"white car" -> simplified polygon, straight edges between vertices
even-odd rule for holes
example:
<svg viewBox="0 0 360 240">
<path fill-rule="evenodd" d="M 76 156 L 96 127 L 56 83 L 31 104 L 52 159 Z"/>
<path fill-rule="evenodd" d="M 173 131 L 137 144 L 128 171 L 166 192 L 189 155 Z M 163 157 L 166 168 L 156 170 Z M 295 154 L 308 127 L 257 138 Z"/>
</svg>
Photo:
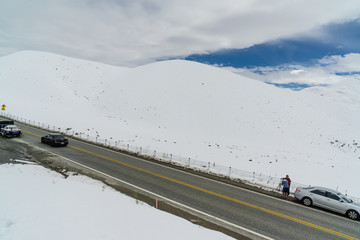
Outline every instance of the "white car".
<svg viewBox="0 0 360 240">
<path fill-rule="evenodd" d="M 7 125 L 3 127 L 0 130 L 1 134 L 3 137 L 10 136 L 15 136 L 19 137 L 22 133 L 20 128 L 15 125 Z"/>
<path fill-rule="evenodd" d="M 360 208 L 360 203 L 356 203 L 352 200 L 345 196 L 341 193 L 335 190 L 327 188 L 321 187 L 298 187 L 294 194 L 295 198 L 301 201 L 304 205 L 309 206 L 313 205 L 319 207 L 333 211 L 345 215 L 351 219 L 355 220 L 359 218 Z"/>
</svg>

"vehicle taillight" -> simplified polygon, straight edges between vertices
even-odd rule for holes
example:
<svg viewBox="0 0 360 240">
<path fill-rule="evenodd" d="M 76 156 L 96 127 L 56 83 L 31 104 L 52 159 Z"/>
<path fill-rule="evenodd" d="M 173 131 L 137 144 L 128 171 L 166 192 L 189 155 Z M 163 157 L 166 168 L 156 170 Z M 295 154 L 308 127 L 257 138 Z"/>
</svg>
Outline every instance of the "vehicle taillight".
<svg viewBox="0 0 360 240">
<path fill-rule="evenodd" d="M 298 190 L 297 188 L 295 192 L 300 192 L 299 188 Z"/>
</svg>

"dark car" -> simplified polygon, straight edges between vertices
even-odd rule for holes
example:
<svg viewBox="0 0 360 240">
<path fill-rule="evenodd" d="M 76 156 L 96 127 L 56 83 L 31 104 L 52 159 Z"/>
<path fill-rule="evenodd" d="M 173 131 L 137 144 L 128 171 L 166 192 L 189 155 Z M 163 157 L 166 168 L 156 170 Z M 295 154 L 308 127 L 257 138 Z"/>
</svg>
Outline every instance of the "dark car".
<svg viewBox="0 0 360 240">
<path fill-rule="evenodd" d="M 49 134 L 42 137 L 41 138 L 41 142 L 43 143 L 50 144 L 52 146 L 67 146 L 69 141 L 68 140 L 64 135 L 57 133 L 49 133 Z"/>
</svg>

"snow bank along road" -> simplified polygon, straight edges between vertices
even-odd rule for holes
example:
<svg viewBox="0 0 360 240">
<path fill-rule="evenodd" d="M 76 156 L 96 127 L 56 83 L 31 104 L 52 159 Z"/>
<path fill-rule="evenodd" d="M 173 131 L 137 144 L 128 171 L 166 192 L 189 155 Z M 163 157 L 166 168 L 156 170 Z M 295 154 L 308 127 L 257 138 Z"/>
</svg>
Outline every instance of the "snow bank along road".
<svg viewBox="0 0 360 240">
<path fill-rule="evenodd" d="M 25 134 L 20 138 L 0 138 L 2 150 L 13 149 L 20 146 L 39 161 L 54 166 L 61 166 L 71 170 L 75 170 L 101 180 L 135 197 L 142 198 L 147 202 L 174 213 L 192 219 L 200 224 L 221 230 L 237 238 L 242 236 L 255 239 L 360 239 L 360 222 L 350 220 L 342 216 L 311 208 L 307 208 L 299 204 L 268 196 L 208 179 L 130 156 L 125 155 L 117 152 L 71 139 L 69 147 L 61 148 L 54 148 L 40 143 L 40 136 L 45 135 L 45 131 L 19 124 Z"/>
</svg>

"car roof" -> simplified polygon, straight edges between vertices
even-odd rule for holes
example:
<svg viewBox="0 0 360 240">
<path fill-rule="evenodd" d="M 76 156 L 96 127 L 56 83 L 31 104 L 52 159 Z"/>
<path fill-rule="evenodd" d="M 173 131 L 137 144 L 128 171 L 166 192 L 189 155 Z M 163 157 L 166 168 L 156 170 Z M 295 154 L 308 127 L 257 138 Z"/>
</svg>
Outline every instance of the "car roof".
<svg viewBox="0 0 360 240">
<path fill-rule="evenodd" d="M 15 125 L 6 125 L 6 127 L 14 127 L 19 128 Z"/>
<path fill-rule="evenodd" d="M 326 191 L 330 191 L 336 193 L 342 193 L 338 191 L 330 188 L 318 186 L 312 186 L 310 187 L 305 187 L 303 188 L 312 189 L 320 189 Z"/>
<path fill-rule="evenodd" d="M 58 136 L 63 136 L 63 134 L 57 133 L 50 133 L 47 135 Z"/>
</svg>

